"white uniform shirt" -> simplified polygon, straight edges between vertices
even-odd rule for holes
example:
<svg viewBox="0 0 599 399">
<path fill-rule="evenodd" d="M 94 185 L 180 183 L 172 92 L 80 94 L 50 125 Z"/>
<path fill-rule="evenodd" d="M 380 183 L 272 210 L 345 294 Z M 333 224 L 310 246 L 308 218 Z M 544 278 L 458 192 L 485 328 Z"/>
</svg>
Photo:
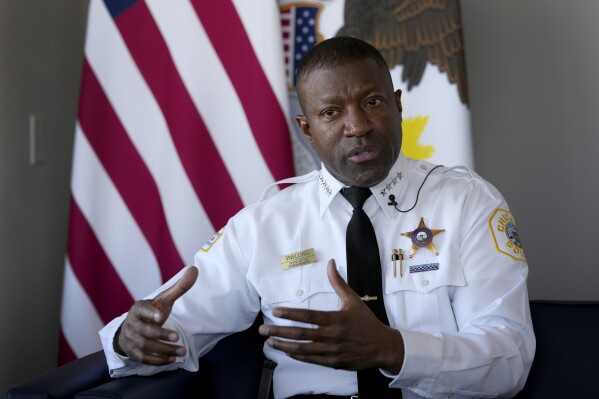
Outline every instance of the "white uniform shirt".
<svg viewBox="0 0 599 399">
<path fill-rule="evenodd" d="M 535 342 L 529 312 L 526 281 L 528 271 L 513 219 L 503 198 L 493 186 L 465 168 L 438 168 L 424 181 L 434 165 L 400 156 L 386 180 L 371 188 L 373 194 L 363 206 L 374 226 L 380 251 L 383 279 L 384 302 L 391 326 L 401 331 L 406 352 L 400 374 L 391 377 L 391 387 L 402 389 L 404 398 L 491 397 L 512 395 L 522 387 L 533 360 Z M 341 276 L 346 277 L 345 233 L 353 209 L 338 191 L 344 186 L 325 169 L 293 180 L 298 183 L 241 211 L 194 256 L 199 270 L 198 282 L 177 301 L 165 326 L 177 330 L 189 352 L 174 364 L 163 367 L 146 366 L 115 354 L 112 347 L 113 337 L 125 316 L 110 322 L 100 333 L 112 376 L 145 375 L 180 367 L 193 371 L 198 369 L 197 358 L 211 349 L 222 336 L 248 328 L 261 310 L 266 322 L 292 326 L 300 323 L 273 318 L 272 309 L 279 306 L 336 311 L 341 304 L 328 279 L 326 270 L 329 259 L 334 258 Z M 351 395 L 357 392 L 356 373 L 299 362 L 265 345 L 265 355 L 277 363 L 274 379 L 274 397 L 283 398 L 298 394 L 325 393 L 333 395 Z M 412 239 L 402 234 L 418 229 L 421 217 L 429 231 L 445 229 L 434 236 L 432 243 L 438 254 L 427 248 L 419 248 L 410 259 Z M 316 262 L 286 270 L 281 267 L 281 256 L 314 248 Z M 401 277 L 398 260 L 394 267 L 391 256 L 393 249 L 403 249 Z M 389 204 L 389 195 L 394 195 L 398 210 L 411 210 L 403 214 Z M 166 286 L 177 280 L 177 275 Z"/>
</svg>

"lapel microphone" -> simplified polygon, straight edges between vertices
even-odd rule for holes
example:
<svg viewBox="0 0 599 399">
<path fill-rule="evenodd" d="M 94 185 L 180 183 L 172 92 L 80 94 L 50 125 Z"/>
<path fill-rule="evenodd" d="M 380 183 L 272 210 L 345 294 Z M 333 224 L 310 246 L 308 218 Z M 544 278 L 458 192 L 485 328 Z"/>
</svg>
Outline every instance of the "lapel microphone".
<svg viewBox="0 0 599 399">
<path fill-rule="evenodd" d="M 429 171 L 423 180 L 417 192 L 415 201 L 412 207 L 406 210 L 402 210 L 397 207 L 398 204 L 395 199 L 396 198 L 394 194 L 389 195 L 389 200 L 388 204 L 389 206 L 393 206 L 397 211 L 402 213 L 406 213 L 414 209 L 417 204 L 419 197 L 420 192 L 424 184 L 432 172 L 436 169 L 443 166 L 444 165 L 437 165 Z"/>
</svg>

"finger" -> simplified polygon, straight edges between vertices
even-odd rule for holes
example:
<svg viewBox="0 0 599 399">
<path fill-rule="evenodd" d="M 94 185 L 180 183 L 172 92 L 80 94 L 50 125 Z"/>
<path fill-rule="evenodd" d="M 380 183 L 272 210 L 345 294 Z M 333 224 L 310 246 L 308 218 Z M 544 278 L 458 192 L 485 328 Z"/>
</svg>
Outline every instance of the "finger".
<svg viewBox="0 0 599 399">
<path fill-rule="evenodd" d="M 272 325 L 265 325 L 260 326 L 259 333 L 264 336 L 278 337 L 280 338 L 298 340 L 317 340 L 321 338 L 321 335 L 318 331 L 318 329 L 311 328 L 295 327 L 288 327 Z"/>
<path fill-rule="evenodd" d="M 143 323 L 139 323 L 134 325 L 133 331 L 138 335 L 146 339 L 151 340 L 159 340 L 171 342 L 177 342 L 179 338 L 179 335 L 176 331 L 160 327 L 154 324 Z"/>
<path fill-rule="evenodd" d="M 119 347 L 129 355 L 133 354 L 137 355 L 136 359 L 141 360 L 141 354 L 148 354 L 164 356 L 183 356 L 186 352 L 185 347 L 169 342 L 176 342 L 178 338 L 178 334 L 174 331 L 157 327 L 154 325 L 142 323 L 138 329 L 124 325 L 119 334 Z"/>
<path fill-rule="evenodd" d="M 274 317 L 295 321 L 318 326 L 325 326 L 331 324 L 335 319 L 335 312 L 324 311 L 320 311 L 304 309 L 279 307 L 273 309 L 272 313 Z"/>
<path fill-rule="evenodd" d="M 328 263 L 327 270 L 327 275 L 332 287 L 339 296 L 343 304 L 352 298 L 357 297 L 357 295 L 345 281 L 341 276 L 337 270 L 335 260 L 331 259 Z"/>
<path fill-rule="evenodd" d="M 327 346 L 317 343 L 302 341 L 304 342 L 284 340 L 273 338 L 269 338 L 266 343 L 271 347 L 286 353 L 286 354 L 303 355 L 320 355 L 328 353 Z"/>
<path fill-rule="evenodd" d="M 289 353 L 288 356 L 298 361 L 314 364 L 337 369 L 356 370 L 353 368 L 348 367 L 343 363 L 338 362 L 337 359 L 327 354 L 323 355 L 315 354 L 308 355 L 294 354 Z"/>
<path fill-rule="evenodd" d="M 186 352 L 186 348 L 183 346 L 160 341 L 156 340 L 145 340 L 143 346 L 139 347 L 142 351 L 146 354 L 156 355 L 164 357 L 169 357 L 184 356 Z"/>
<path fill-rule="evenodd" d="M 271 338 L 267 342 L 270 347 L 282 351 L 293 359 L 309 363 L 319 364 L 325 366 L 337 368 L 351 368 L 347 362 L 343 360 L 347 351 L 343 350 L 341 345 L 327 343 L 313 342 L 301 342 L 287 341 Z"/>
<path fill-rule="evenodd" d="M 166 290 L 156 296 L 155 301 L 161 302 L 168 306 L 172 306 L 176 300 L 186 293 L 195 283 L 197 279 L 198 275 L 198 269 L 194 266 L 190 266 L 184 273 L 180 279 L 174 284 Z"/>
<path fill-rule="evenodd" d="M 144 348 L 147 342 L 153 341 L 178 342 L 179 336 L 176 331 L 159 327 L 155 324 L 151 324 L 133 320 L 126 320 L 120 328 L 118 339 L 119 339 L 119 346 L 123 349 L 133 348 L 138 346 Z"/>
<path fill-rule="evenodd" d="M 139 348 L 133 348 L 128 354 L 130 359 L 136 360 L 142 363 L 154 366 L 160 366 L 170 364 L 176 361 L 176 355 L 161 354 L 153 353 L 148 353 L 143 351 Z"/>
<path fill-rule="evenodd" d="M 153 301 L 146 300 L 142 300 L 135 303 L 129 313 L 137 320 L 141 322 L 152 323 L 160 323 L 163 319 L 163 315 L 161 309 L 156 307 Z"/>
</svg>

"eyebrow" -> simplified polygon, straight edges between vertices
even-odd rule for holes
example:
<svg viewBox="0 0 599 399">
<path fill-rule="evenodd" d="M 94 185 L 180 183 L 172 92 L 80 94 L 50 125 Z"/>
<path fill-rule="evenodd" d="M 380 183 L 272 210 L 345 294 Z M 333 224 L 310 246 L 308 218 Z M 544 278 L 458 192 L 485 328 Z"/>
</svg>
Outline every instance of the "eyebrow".
<svg viewBox="0 0 599 399">
<path fill-rule="evenodd" d="M 387 91 L 381 89 L 373 88 L 368 88 L 358 93 L 358 97 L 362 98 L 362 99 L 366 98 L 370 96 L 381 96 L 388 97 Z M 344 96 L 335 94 L 336 95 L 327 95 L 315 98 L 317 101 L 323 103 L 331 102 L 335 102 L 341 99 L 346 98 Z"/>
</svg>

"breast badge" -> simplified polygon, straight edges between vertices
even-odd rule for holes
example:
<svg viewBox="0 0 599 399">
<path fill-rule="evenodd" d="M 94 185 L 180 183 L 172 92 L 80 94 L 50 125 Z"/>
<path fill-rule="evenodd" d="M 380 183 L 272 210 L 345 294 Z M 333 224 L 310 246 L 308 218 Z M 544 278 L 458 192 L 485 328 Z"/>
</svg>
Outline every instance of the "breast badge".
<svg viewBox="0 0 599 399">
<path fill-rule="evenodd" d="M 402 233 L 400 235 L 410 238 L 412 242 L 412 247 L 409 256 L 411 259 L 415 252 L 421 248 L 425 248 L 428 249 L 438 256 L 439 254 L 436 249 L 433 243 L 433 237 L 440 233 L 444 232 L 446 229 L 430 229 L 426 226 L 424 221 L 422 217 L 421 218 L 418 227 L 414 230 L 410 232 Z"/>
<path fill-rule="evenodd" d="M 499 208 L 497 208 L 489 220 L 490 229 L 494 239 L 495 245 L 498 251 L 514 259 L 514 260 L 526 262 L 526 260 L 513 215 L 509 211 Z"/>
</svg>

